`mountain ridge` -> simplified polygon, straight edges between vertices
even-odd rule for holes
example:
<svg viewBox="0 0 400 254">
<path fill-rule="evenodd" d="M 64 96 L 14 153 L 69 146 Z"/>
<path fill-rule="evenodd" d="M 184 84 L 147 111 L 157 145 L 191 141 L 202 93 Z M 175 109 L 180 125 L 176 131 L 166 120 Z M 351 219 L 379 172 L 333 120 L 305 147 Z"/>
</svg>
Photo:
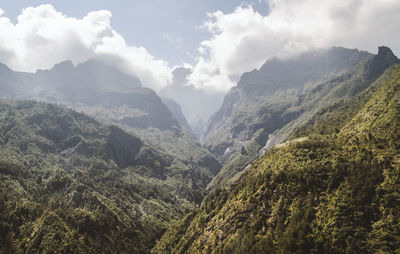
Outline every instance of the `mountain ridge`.
<svg viewBox="0 0 400 254">
<path fill-rule="evenodd" d="M 259 69 L 244 74 L 238 84 L 225 98 L 222 107 L 211 119 L 204 140 L 207 150 L 195 139 L 178 103 L 161 97 L 152 90 L 135 85 L 136 78 L 126 77 L 126 82 L 110 78 L 119 84 L 110 89 L 107 80 L 98 81 L 91 75 L 106 66 L 95 61 L 76 66 L 71 62 L 63 62 L 49 70 L 39 71 L 35 74 L 19 73 L 1 67 L 0 89 L 3 97 L 14 99 L 36 98 L 53 102 L 53 104 L 28 100 L 0 100 L 0 246 L 0 250 L 36 252 L 43 250 L 80 253 L 262 253 L 368 253 L 372 252 L 395 253 L 400 237 L 396 218 L 400 215 L 398 203 L 400 147 L 400 61 L 388 47 L 380 46 L 376 56 L 363 51 L 338 47 L 329 50 L 308 52 L 298 58 L 282 60 L 270 59 Z M 90 85 L 82 87 L 89 80 Z"/>
<path fill-rule="evenodd" d="M 309 81 L 304 83 L 307 78 L 294 79 L 293 87 L 286 86 L 281 90 L 276 90 L 276 84 L 262 92 L 253 92 L 245 91 L 241 87 L 246 86 L 243 82 L 232 90 L 226 97 L 222 108 L 214 116 L 217 121 L 210 120 L 208 132 L 213 134 L 202 141 L 206 146 L 224 165 L 219 174 L 209 185 L 207 189 L 213 189 L 228 182 L 235 174 L 241 171 L 267 149 L 278 143 L 283 142 L 293 130 L 300 125 L 320 108 L 340 98 L 344 98 L 359 93 L 371 84 L 375 77 L 391 65 L 395 64 L 398 60 L 387 47 L 380 47 L 376 56 L 365 52 L 341 48 L 336 48 L 318 54 L 314 52 L 305 54 L 312 55 L 312 59 L 320 57 L 325 69 L 322 74 L 329 73 L 329 78 L 324 81 L 314 75 L 308 78 L 318 80 L 311 86 Z M 301 63 L 301 58 L 294 58 L 288 66 L 286 66 L 285 61 L 272 60 L 272 66 L 283 66 L 287 67 Z M 343 54 L 339 57 L 334 58 L 333 66 L 339 71 L 328 71 L 331 54 L 335 54 L 339 51 Z M 309 72 L 299 72 L 295 75 L 308 75 L 313 72 L 320 72 L 312 68 Z M 309 61 L 309 66 L 318 66 L 320 62 L 307 59 L 303 61 Z M 258 87 L 270 86 L 267 81 L 259 81 Z M 375 66 L 386 66 L 378 70 L 371 70 Z M 344 61 L 346 67 L 340 67 L 339 61 Z M 254 71 L 245 75 L 247 80 Z M 222 132 L 227 127 L 231 132 Z M 303 69 L 308 69 L 307 65 L 302 65 Z M 296 83 L 296 80 L 303 80 L 304 82 Z M 252 82 L 249 87 L 255 87 Z M 285 77 L 286 80 L 292 77 Z"/>
<path fill-rule="evenodd" d="M 201 203 L 202 196 L 201 179 L 190 176 L 197 171 L 185 165 L 185 162 L 147 144 L 140 139 L 114 125 L 104 125 L 85 115 L 57 105 L 30 101 L 2 101 L 0 103 L 0 178 L 1 220 L 0 251 L 21 251 L 36 252 L 44 249 L 83 253 L 148 252 L 171 221 L 176 220 Z"/>
<path fill-rule="evenodd" d="M 61 104 L 80 112 L 83 112 L 102 122 L 117 125 L 134 135 L 139 137 L 147 143 L 175 156 L 193 167 L 194 174 L 193 178 L 200 177 L 203 186 L 208 183 L 221 166 L 217 160 L 205 149 L 201 147 L 186 124 L 186 129 L 181 126 L 177 119 L 184 125 L 187 121 L 178 106 L 174 104 L 174 116 L 156 92 L 148 88 L 142 87 L 139 79 L 121 72 L 115 68 L 95 59 L 91 59 L 75 66 L 70 60 L 60 63 L 49 70 L 41 70 L 34 73 L 19 73 L 8 70 L 9 75 L 14 78 L 0 83 L 0 92 L 10 88 L 10 93 L 2 93 L 1 97 L 11 99 L 30 99 Z M 189 148 L 193 153 L 186 152 Z M 199 184 L 199 180 L 193 180 Z"/>
<path fill-rule="evenodd" d="M 356 253 L 394 253 L 398 250 L 399 236 L 397 216 L 400 210 L 397 201 L 399 181 L 399 156 L 400 103 L 399 99 L 400 87 L 400 65 L 394 63 L 364 91 L 347 98 L 340 99 L 326 107 L 321 108 L 308 123 L 296 129 L 289 138 L 289 142 L 269 150 L 255 162 L 230 185 L 217 189 L 204 199 L 201 208 L 194 211 L 169 229 L 158 243 L 153 251 L 157 253 L 208 253 Z"/>
</svg>

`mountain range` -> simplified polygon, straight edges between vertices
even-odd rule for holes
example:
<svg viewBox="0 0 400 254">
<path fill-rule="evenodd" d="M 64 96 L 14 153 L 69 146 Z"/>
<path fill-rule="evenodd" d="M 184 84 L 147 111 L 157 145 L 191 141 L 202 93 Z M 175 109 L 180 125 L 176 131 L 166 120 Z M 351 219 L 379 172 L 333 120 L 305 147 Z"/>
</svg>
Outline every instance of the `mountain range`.
<svg viewBox="0 0 400 254">
<path fill-rule="evenodd" d="M 128 75 L 111 66 L 105 64 L 98 60 L 91 59 L 74 67 L 71 61 L 66 61 L 56 65 L 51 70 L 41 70 L 34 73 L 26 73 L 14 72 L 3 65 L 3 74 L 6 78 L 0 82 L 1 97 L 11 99 L 32 99 L 52 103 L 61 104 L 79 112 L 83 112 L 102 122 L 117 125 L 142 139 L 146 142 L 180 158 L 187 164 L 194 163 L 195 174 L 201 175 L 202 181 L 201 185 L 206 185 L 220 169 L 221 165 L 207 150 L 201 147 L 195 137 L 191 134 L 190 129 L 179 105 L 171 99 L 161 98 L 151 89 L 142 87 L 140 80 L 133 76 Z"/>
<path fill-rule="evenodd" d="M 194 112 L 202 97 L 187 109 L 195 87 L 183 85 L 189 70 L 175 69 L 174 85 L 159 92 L 162 97 L 152 90 L 142 86 L 139 79 L 94 59 L 75 66 L 68 60 L 49 69 L 30 73 L 14 72 L 4 65 L 0 65 L 0 179 L 0 252 L 127 253 L 396 253 L 400 244 L 399 205 L 400 61 L 389 48 L 381 46 L 376 55 L 363 51 L 339 47 L 323 50 L 313 50 L 288 59 L 269 59 L 260 68 L 243 74 L 237 84 L 226 94 L 221 107 L 217 110 L 221 95 L 204 95 L 215 112 L 205 124 L 201 119 L 213 112 L 202 113 L 198 126 L 186 118 L 184 112 Z"/>
<path fill-rule="evenodd" d="M 330 100 L 303 119 L 303 124 L 291 124 L 292 130 L 287 136 L 286 141 L 271 148 L 243 172 L 222 188 L 218 188 L 204 199 L 201 208 L 192 212 L 166 232 L 155 248 L 157 253 L 324 253 L 394 253 L 398 251 L 399 241 L 398 221 L 399 209 L 397 194 L 400 182 L 398 176 L 399 169 L 400 69 L 399 61 L 387 47 L 380 47 L 378 55 L 361 62 L 354 70 L 310 89 L 310 93 L 322 93 L 323 101 Z"/>
<path fill-rule="evenodd" d="M 355 95 L 367 87 L 387 66 L 379 70 L 374 67 L 383 65 L 382 61 L 374 64 L 373 55 L 367 52 L 336 47 L 329 50 L 313 51 L 285 60 L 273 59 L 268 61 L 258 70 L 243 74 L 237 86 L 232 89 L 225 98 L 222 106 L 210 119 L 205 133 L 201 141 L 224 165 L 221 171 L 209 186 L 210 189 L 225 183 L 237 173 L 241 171 L 266 150 L 276 144 L 284 141 L 293 129 L 307 121 L 316 111 L 334 101 Z M 397 59 L 389 49 L 381 48 L 377 56 Z M 398 60 L 389 59 L 390 65 Z"/>
</svg>

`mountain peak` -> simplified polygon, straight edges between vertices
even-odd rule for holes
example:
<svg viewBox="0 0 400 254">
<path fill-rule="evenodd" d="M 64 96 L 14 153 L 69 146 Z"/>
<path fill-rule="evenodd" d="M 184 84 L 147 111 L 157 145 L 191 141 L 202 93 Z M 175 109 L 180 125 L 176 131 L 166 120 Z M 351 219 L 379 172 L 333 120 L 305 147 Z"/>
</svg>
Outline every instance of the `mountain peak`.
<svg viewBox="0 0 400 254">
<path fill-rule="evenodd" d="M 53 69 L 60 70 L 61 70 L 61 71 L 70 69 L 74 68 L 74 65 L 72 61 L 71 60 L 68 60 L 64 61 L 54 65 Z"/>
<path fill-rule="evenodd" d="M 394 54 L 392 50 L 388 47 L 384 46 L 380 46 L 379 48 L 378 46 L 378 53 L 375 58 L 377 58 L 383 60 L 388 64 L 391 64 L 400 63 L 400 60 Z"/>
<path fill-rule="evenodd" d="M 400 63 L 400 61 L 394 54 L 390 48 L 385 46 L 380 46 L 378 49 L 378 54 L 373 58 L 368 67 L 368 76 L 367 74 L 368 79 L 373 79 L 371 78 L 376 77 L 383 73 L 386 69 L 395 64 L 396 64 Z"/>
<path fill-rule="evenodd" d="M 306 84 L 324 80 L 328 80 L 335 74 L 343 73 L 353 68 L 361 61 L 368 59 L 374 55 L 355 49 L 349 49 L 341 47 L 334 47 L 328 50 L 323 49 L 319 50 L 313 50 L 307 51 L 299 55 L 284 59 L 274 58 L 266 61 L 259 70 L 254 70 L 250 72 L 243 74 L 237 86 L 249 94 L 262 94 L 266 92 L 271 93 L 277 90 L 300 87 Z"/>
<path fill-rule="evenodd" d="M 387 55 L 391 55 L 395 56 L 394 55 L 392 51 L 389 47 L 384 46 L 380 46 L 379 48 L 378 46 L 378 55 L 387 56 Z"/>
<path fill-rule="evenodd" d="M 184 86 L 187 78 L 190 74 L 192 72 L 190 69 L 182 67 L 177 67 L 179 68 L 175 68 L 172 73 L 173 75 L 173 85 L 178 86 Z"/>
</svg>

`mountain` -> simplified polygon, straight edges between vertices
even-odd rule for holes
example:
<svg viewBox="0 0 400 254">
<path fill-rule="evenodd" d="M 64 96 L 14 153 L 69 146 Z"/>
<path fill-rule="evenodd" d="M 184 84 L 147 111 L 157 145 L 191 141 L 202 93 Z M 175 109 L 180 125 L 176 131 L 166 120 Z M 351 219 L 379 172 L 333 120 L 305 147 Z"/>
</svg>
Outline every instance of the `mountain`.
<svg viewBox="0 0 400 254">
<path fill-rule="evenodd" d="M 222 107 L 208 122 L 202 140 L 208 149 L 203 148 L 192 133 L 178 102 L 159 97 L 153 90 L 141 87 L 140 81 L 96 60 L 74 66 L 70 61 L 60 63 L 52 69 L 29 73 L 15 72 L 0 64 L 0 93 L 3 98 L 0 102 L 0 253 L 38 252 L 89 253 L 383 253 L 395 253 L 400 243 L 399 223 L 397 219 L 400 215 L 399 197 L 400 85 L 400 61 L 388 47 L 379 47 L 377 56 L 358 50 L 338 48 L 308 52 L 294 58 L 269 60 L 259 69 L 245 74 L 225 98 Z M 188 72 L 175 73 L 180 92 L 188 88 L 182 80 Z M 187 100 L 200 94 L 197 90 L 188 92 Z M 40 100 L 52 103 L 36 102 L 28 99 Z M 202 128 L 192 128 L 200 133 Z M 197 122 L 202 126 L 202 117 Z"/>
<path fill-rule="evenodd" d="M 120 122 L 140 128 L 156 127 L 162 129 L 168 129 L 177 124 L 167 107 L 163 104 L 155 92 L 150 89 L 141 87 L 140 81 L 136 78 L 123 73 L 114 68 L 103 63 L 97 60 L 90 60 L 76 66 L 69 61 L 64 62 L 54 66 L 51 70 L 39 71 L 34 74 L 30 75 L 29 86 L 25 84 L 25 98 L 31 98 L 44 101 L 63 104 L 78 110 L 87 111 L 103 120 L 102 118 L 116 122 Z"/>
<path fill-rule="evenodd" d="M 71 61 L 66 61 L 55 65 L 51 70 L 38 70 L 35 75 L 35 85 L 38 87 L 52 88 L 60 92 L 69 94 L 63 96 L 77 96 L 77 91 L 94 90 L 94 89 L 104 91 L 129 91 L 141 87 L 141 83 L 139 79 L 133 76 L 124 73 L 110 66 L 105 64 L 99 60 L 91 59 L 76 66 L 75 67 Z"/>
<path fill-rule="evenodd" d="M 204 124 L 201 122 L 206 122 L 215 111 L 215 110 L 221 106 L 225 93 L 214 91 L 208 91 L 196 88 L 188 82 L 187 77 L 191 74 L 191 70 L 187 68 L 175 68 L 173 72 L 173 83 L 160 91 L 160 95 L 163 97 L 169 98 L 174 100 L 182 106 L 182 110 L 188 121 L 188 122 L 196 137 L 200 138 L 204 132 Z"/>
<path fill-rule="evenodd" d="M 96 111 L 97 107 L 104 107 L 109 109 L 103 115 L 117 121 L 130 122 L 134 125 L 140 128 L 155 127 L 162 129 L 167 129 L 177 124 L 168 109 L 161 101 L 154 91 L 146 88 L 142 88 L 140 81 L 136 78 L 123 73 L 97 60 L 88 60 L 87 62 L 74 66 L 71 61 L 66 61 L 56 65 L 51 70 L 40 70 L 33 74 L 29 73 L 20 73 L 7 69 L 5 75 L 2 75 L 0 81 L 0 89 L 5 91 L 5 83 L 15 88 L 11 93 L 2 93 L 2 98 L 15 99 L 33 99 L 56 103 L 61 103 L 74 108 L 86 107 Z"/>
<path fill-rule="evenodd" d="M 287 127 L 297 120 L 309 117 L 313 111 L 330 101 L 348 95 L 336 93 L 329 101 L 325 96 L 340 83 L 345 83 L 358 78 L 350 75 L 351 71 L 356 72 L 357 66 L 372 59 L 373 55 L 363 51 L 336 47 L 331 49 L 307 52 L 296 57 L 283 60 L 275 59 L 268 60 L 260 69 L 243 74 L 237 86 L 231 89 L 224 99 L 222 107 L 210 119 L 207 125 L 206 131 L 202 138 L 202 142 L 211 153 L 215 155 L 224 166 L 208 188 L 212 189 L 224 184 L 258 157 L 262 148 L 266 146 L 283 140 L 292 129 Z M 276 132 L 286 126 L 287 131 L 277 136 Z M 321 91 L 320 87 L 328 87 Z M 331 86 L 325 83 L 331 81 Z"/>
<path fill-rule="evenodd" d="M 308 100 L 313 93 L 324 90 L 326 94 L 320 98 L 332 99 L 311 113 L 287 135 L 286 141 L 271 148 L 244 171 L 233 179 L 229 185 L 217 189 L 205 198 L 200 209 L 195 210 L 169 229 L 155 247 L 153 253 L 396 253 L 400 244 L 399 218 L 400 214 L 400 145 L 400 62 L 387 47 L 380 47 L 378 55 L 361 64 L 353 71 L 312 88 L 303 99 Z M 346 95 L 342 97 L 334 97 L 339 94 Z"/>
<path fill-rule="evenodd" d="M 174 117 L 178 122 L 181 127 L 190 132 L 191 130 L 191 129 L 182 111 L 182 109 L 180 105 L 175 101 L 174 100 L 169 98 L 161 97 L 162 102 L 165 104 Z"/>
<path fill-rule="evenodd" d="M 102 122 L 117 125 L 151 145 L 160 149 L 167 153 L 180 159 L 192 168 L 192 180 L 196 186 L 203 190 L 221 168 L 220 164 L 207 150 L 202 147 L 191 133 L 184 116 L 180 112 L 179 105 L 173 104 L 170 100 L 166 101 L 174 114 L 169 109 L 162 100 L 153 90 L 142 87 L 139 79 L 126 74 L 98 60 L 90 60 L 75 66 L 69 61 L 61 63 L 48 70 L 42 70 L 35 73 L 24 73 L 14 72 L 3 65 L 4 75 L 0 77 L 0 92 L 2 98 L 13 99 L 32 99 L 64 105 L 79 112 L 83 112 Z"/>
<path fill-rule="evenodd" d="M 29 101 L 0 101 L 0 233 L 0 253 L 38 252 L 89 253 L 138 253 L 149 252 L 152 247 L 170 222 L 178 219 L 198 205 L 202 198 L 202 191 L 199 187 L 194 175 L 195 170 L 184 162 L 160 150 L 148 145 L 140 139 L 115 126 L 102 124 L 85 115 L 56 105 Z"/>
</svg>

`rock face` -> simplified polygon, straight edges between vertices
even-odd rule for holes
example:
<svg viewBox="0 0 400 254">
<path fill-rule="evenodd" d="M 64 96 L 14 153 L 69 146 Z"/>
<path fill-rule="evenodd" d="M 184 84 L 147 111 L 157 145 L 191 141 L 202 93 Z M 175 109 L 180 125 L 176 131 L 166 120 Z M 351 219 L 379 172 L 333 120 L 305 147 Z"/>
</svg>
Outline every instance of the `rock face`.
<svg viewBox="0 0 400 254">
<path fill-rule="evenodd" d="M 202 139 L 205 145 L 209 146 L 210 150 L 217 154 L 222 161 L 229 159 L 229 154 L 224 155 L 227 147 L 214 142 L 216 136 L 221 136 L 221 130 L 230 130 L 232 139 L 225 144 L 233 144 L 228 146 L 235 150 L 237 149 L 232 147 L 235 143 L 248 141 L 260 126 L 267 126 L 271 125 L 270 129 L 271 133 L 297 116 L 285 115 L 284 119 L 280 122 L 273 118 L 273 114 L 277 112 L 279 119 L 287 103 L 295 100 L 297 95 L 302 91 L 316 84 L 321 83 L 344 73 L 352 68 L 362 61 L 368 59 L 371 55 L 366 52 L 341 48 L 332 48 L 331 50 L 325 51 L 319 51 L 306 53 L 293 59 L 284 60 L 274 59 L 268 61 L 259 69 L 243 74 L 237 86 L 233 88 L 225 98 L 222 106 L 219 111 L 212 116 L 209 122 L 205 133 Z"/>
<path fill-rule="evenodd" d="M 182 106 L 183 112 L 191 128 L 199 139 L 204 131 L 204 125 L 199 123 L 207 121 L 209 118 L 222 103 L 224 95 L 222 92 L 208 91 L 195 88 L 192 84 L 188 83 L 187 78 L 191 71 L 190 69 L 182 68 L 176 68 L 173 72 L 173 83 L 160 91 L 159 94 L 163 97 L 172 99 Z"/>
<path fill-rule="evenodd" d="M 190 132 L 191 130 L 191 129 L 184 115 L 183 114 L 181 106 L 175 101 L 171 99 L 163 97 L 161 99 L 163 103 L 167 106 L 169 110 L 180 125 L 182 127 L 186 130 Z"/>
<path fill-rule="evenodd" d="M 33 74 L 13 72 L 9 69 L 5 69 L 0 79 L 0 87 L 3 98 L 18 99 L 33 99 L 55 103 L 61 103 L 75 109 L 84 111 L 96 117 L 102 118 L 106 118 L 116 123 L 123 121 L 129 125 L 139 128 L 145 128 L 152 127 L 166 130 L 178 124 L 172 115 L 155 92 L 150 89 L 141 87 L 141 83 L 136 77 L 130 76 L 121 72 L 116 69 L 96 60 L 88 60 L 87 62 L 74 66 L 71 61 L 66 61 L 56 65 L 50 70 L 40 70 Z"/>
<path fill-rule="evenodd" d="M 394 64 L 400 63 L 400 61 L 393 53 L 391 49 L 385 46 L 380 46 L 378 49 L 378 53 L 371 63 L 370 62 L 370 66 L 368 74 L 368 78 L 372 78 L 380 75 L 381 74 L 388 68 Z"/>
<path fill-rule="evenodd" d="M 222 107 L 210 119 L 201 141 L 208 149 L 212 153 L 225 165 L 219 174 L 208 187 L 213 188 L 223 183 L 245 168 L 250 163 L 259 156 L 261 150 L 267 143 L 269 147 L 284 140 L 294 128 L 306 120 L 317 109 L 337 98 L 351 96 L 358 93 L 367 87 L 378 76 L 390 66 L 398 61 L 388 48 L 381 47 L 378 53 L 375 57 L 371 54 L 353 49 L 335 48 L 328 50 L 309 52 L 291 59 L 282 60 L 276 59 L 268 60 L 260 69 L 243 74 L 237 86 L 233 88 L 224 99 Z M 248 152 L 241 153 L 243 147 Z M 345 85 L 352 81 L 352 86 Z"/>
<path fill-rule="evenodd" d="M 56 65 L 53 69 L 45 71 L 39 71 L 31 77 L 36 93 L 25 95 L 29 98 L 33 97 L 39 100 L 44 100 L 49 102 L 62 103 L 77 110 L 81 110 L 90 114 L 102 120 L 112 121 L 114 123 L 122 123 L 129 126 L 137 128 L 147 128 L 152 127 L 164 130 L 172 128 L 178 124 L 156 93 L 150 89 L 141 87 L 141 83 L 136 77 L 130 76 L 119 71 L 96 60 L 88 60 L 87 62 L 73 66 L 72 62 L 68 61 Z"/>
</svg>

